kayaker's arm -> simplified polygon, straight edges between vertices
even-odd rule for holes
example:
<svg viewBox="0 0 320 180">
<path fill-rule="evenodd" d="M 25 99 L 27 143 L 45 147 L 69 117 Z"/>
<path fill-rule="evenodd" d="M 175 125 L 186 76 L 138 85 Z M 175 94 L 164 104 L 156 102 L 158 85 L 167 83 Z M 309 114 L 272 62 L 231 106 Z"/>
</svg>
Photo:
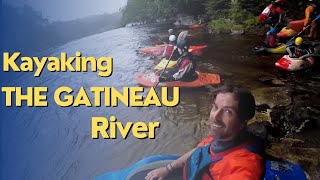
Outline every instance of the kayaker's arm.
<svg viewBox="0 0 320 180">
<path fill-rule="evenodd" d="M 182 156 L 178 159 L 169 164 L 168 164 L 164 167 L 158 168 L 153 170 L 149 172 L 145 178 L 147 180 L 153 180 L 162 179 L 168 175 L 171 172 L 175 169 L 182 168 L 185 164 L 187 160 L 191 155 L 194 152 L 195 148 L 193 149 Z"/>
<path fill-rule="evenodd" d="M 188 158 L 189 158 L 196 148 L 193 149 L 186 153 L 178 159 L 172 162 L 171 164 L 173 169 L 183 168 Z"/>
<path fill-rule="evenodd" d="M 289 57 L 293 57 L 293 53 L 291 49 L 294 47 L 291 46 L 287 46 L 286 49 L 289 55 Z"/>
<path fill-rule="evenodd" d="M 310 15 L 313 10 L 313 7 L 312 6 L 308 6 L 305 10 L 305 16 L 304 25 L 304 29 L 309 23 L 310 19 Z"/>
<path fill-rule="evenodd" d="M 165 46 L 165 48 L 163 52 L 161 57 L 164 58 L 165 57 L 168 45 L 167 43 Z"/>
</svg>

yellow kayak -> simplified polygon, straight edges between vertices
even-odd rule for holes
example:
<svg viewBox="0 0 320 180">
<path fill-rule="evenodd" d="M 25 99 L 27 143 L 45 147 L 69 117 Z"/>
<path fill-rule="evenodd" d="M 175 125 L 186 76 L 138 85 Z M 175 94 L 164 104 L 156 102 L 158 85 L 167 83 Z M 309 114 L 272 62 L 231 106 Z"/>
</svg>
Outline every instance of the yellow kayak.
<svg viewBox="0 0 320 180">
<path fill-rule="evenodd" d="M 283 44 L 279 45 L 280 46 L 274 48 L 270 48 L 263 46 L 258 46 L 253 49 L 258 53 L 270 53 L 281 54 L 285 54 L 287 53 L 286 49 L 286 45 L 284 44 Z"/>
<path fill-rule="evenodd" d="M 286 53 L 287 52 L 286 49 L 286 45 L 284 44 L 279 45 L 278 47 L 272 48 L 267 48 L 266 50 L 271 53 Z"/>
<path fill-rule="evenodd" d="M 294 36 L 294 35 L 298 34 L 298 32 L 293 30 L 294 29 L 292 29 L 288 27 L 284 27 L 277 35 L 278 37 L 287 38 Z"/>
<path fill-rule="evenodd" d="M 156 70 L 161 70 L 165 68 L 169 60 L 168 60 L 165 58 L 163 58 L 159 64 L 153 69 Z M 168 64 L 167 68 L 173 68 L 177 63 L 177 61 L 175 60 L 170 60 L 169 64 Z"/>
</svg>

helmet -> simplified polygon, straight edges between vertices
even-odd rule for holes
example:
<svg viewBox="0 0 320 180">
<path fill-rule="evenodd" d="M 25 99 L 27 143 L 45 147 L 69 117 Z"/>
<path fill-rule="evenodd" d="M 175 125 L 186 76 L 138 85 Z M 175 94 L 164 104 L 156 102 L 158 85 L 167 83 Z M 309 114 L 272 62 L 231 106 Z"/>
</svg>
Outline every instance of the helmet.
<svg viewBox="0 0 320 180">
<path fill-rule="evenodd" d="M 295 44 L 297 45 L 301 45 L 303 43 L 303 39 L 301 37 L 297 37 L 295 40 Z"/>
<path fill-rule="evenodd" d="M 310 5 L 315 4 L 313 5 L 317 5 L 316 1 L 312 0 L 308 0 L 308 4 Z"/>
<path fill-rule="evenodd" d="M 270 0 L 270 4 L 272 4 L 274 6 L 278 6 L 279 4 L 277 0 Z"/>
<path fill-rule="evenodd" d="M 173 42 L 176 41 L 176 36 L 174 35 L 170 35 L 169 37 L 169 41 Z"/>
<path fill-rule="evenodd" d="M 271 34 L 276 34 L 276 28 L 271 27 L 269 31 Z"/>
<path fill-rule="evenodd" d="M 173 29 L 169 29 L 168 32 L 170 35 L 174 35 L 174 30 Z"/>
</svg>

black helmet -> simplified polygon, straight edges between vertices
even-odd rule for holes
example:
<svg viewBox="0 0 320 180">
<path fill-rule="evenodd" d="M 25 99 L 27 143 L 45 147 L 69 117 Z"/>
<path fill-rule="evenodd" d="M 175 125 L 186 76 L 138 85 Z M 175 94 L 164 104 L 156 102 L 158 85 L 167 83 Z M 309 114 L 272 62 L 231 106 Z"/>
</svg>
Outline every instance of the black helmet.
<svg viewBox="0 0 320 180">
<path fill-rule="evenodd" d="M 173 29 L 169 29 L 168 31 L 169 35 L 174 35 L 174 30 Z"/>
<path fill-rule="evenodd" d="M 316 1 L 314 0 L 308 0 L 308 4 L 312 4 L 317 5 Z"/>
</svg>

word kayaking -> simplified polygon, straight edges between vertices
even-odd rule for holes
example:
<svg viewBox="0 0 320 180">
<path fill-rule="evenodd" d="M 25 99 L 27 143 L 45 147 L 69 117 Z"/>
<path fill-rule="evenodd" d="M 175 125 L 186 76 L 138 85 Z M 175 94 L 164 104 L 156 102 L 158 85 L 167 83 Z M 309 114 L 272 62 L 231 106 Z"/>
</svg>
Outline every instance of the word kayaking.
<svg viewBox="0 0 320 180">
<path fill-rule="evenodd" d="M 122 93 L 113 87 L 90 87 L 90 90 L 86 90 L 83 86 L 76 92 L 70 87 L 63 86 L 56 89 L 54 93 L 53 97 L 57 105 L 64 107 L 68 107 L 72 106 L 75 107 L 82 106 L 93 107 L 91 106 L 99 107 L 103 106 L 108 107 L 117 107 L 121 101 L 125 106 L 132 107 L 146 107 L 151 105 L 173 107 L 178 105 L 180 98 L 180 94 L 178 86 L 173 88 L 172 97 L 169 96 L 169 91 L 168 87 L 162 87 L 161 92 L 161 97 L 158 96 L 154 88 L 150 88 L 145 98 L 141 94 L 146 90 L 142 87 L 122 87 Z M 23 89 L 20 87 L 2 87 L 1 90 L 5 94 L 6 100 L 6 106 L 9 107 L 15 106 L 20 107 L 22 106 L 22 102 L 25 101 L 27 106 L 32 107 L 48 107 L 47 97 L 46 95 L 48 91 L 48 87 L 27 87 L 27 92 L 23 94 Z"/>
<path fill-rule="evenodd" d="M 3 52 L 3 68 L 4 72 L 8 72 L 12 70 L 16 72 L 34 72 L 34 66 L 37 66 L 34 74 L 35 78 L 40 76 L 46 64 L 48 71 L 53 72 L 66 72 L 67 70 L 71 72 L 87 72 L 90 66 L 92 72 L 100 71 L 98 74 L 99 76 L 106 77 L 110 76 L 112 74 L 113 64 L 113 59 L 110 57 L 101 57 L 97 59 L 93 57 L 81 57 L 81 52 L 76 52 L 74 57 L 67 57 L 67 53 L 63 52 L 60 54 L 60 58 L 56 57 L 41 57 L 43 58 L 35 57 L 25 57 L 27 56 L 20 57 L 21 53 L 20 52 L 16 52 L 11 55 L 7 52 Z M 16 62 L 19 58 L 21 60 Z"/>
</svg>

